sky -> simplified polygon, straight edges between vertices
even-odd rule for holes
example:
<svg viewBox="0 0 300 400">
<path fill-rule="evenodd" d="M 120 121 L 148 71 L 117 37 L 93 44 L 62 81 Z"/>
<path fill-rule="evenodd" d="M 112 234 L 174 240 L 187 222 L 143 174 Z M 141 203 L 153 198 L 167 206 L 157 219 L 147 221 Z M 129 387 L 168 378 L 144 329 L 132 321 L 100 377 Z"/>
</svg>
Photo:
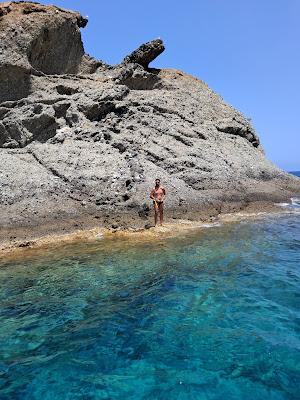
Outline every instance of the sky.
<svg viewBox="0 0 300 400">
<path fill-rule="evenodd" d="M 86 28 L 82 30 L 83 42 L 87 53 L 110 64 L 119 63 L 125 56 L 144 42 L 160 37 L 164 40 L 166 51 L 150 65 L 159 68 L 173 68 L 182 70 L 203 80 L 227 102 L 244 113 L 246 117 L 250 118 L 260 138 L 267 157 L 282 168 L 289 171 L 300 170 L 300 132 L 299 127 L 300 105 L 300 23 L 300 0 L 153 0 L 149 1 L 137 0 L 55 0 L 51 1 L 41 0 L 44 4 L 55 4 L 62 7 L 79 11 L 90 19 Z"/>
</svg>

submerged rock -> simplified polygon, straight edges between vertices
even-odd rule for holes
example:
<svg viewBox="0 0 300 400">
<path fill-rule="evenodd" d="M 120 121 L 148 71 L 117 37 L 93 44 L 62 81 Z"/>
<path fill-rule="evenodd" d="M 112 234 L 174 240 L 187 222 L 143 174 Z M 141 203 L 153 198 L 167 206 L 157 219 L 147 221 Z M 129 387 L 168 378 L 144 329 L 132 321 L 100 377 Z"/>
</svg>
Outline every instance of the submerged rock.
<svg viewBox="0 0 300 400">
<path fill-rule="evenodd" d="M 149 218 L 148 193 L 155 177 L 160 177 L 168 193 L 167 207 L 169 215 L 193 218 L 212 217 L 222 211 L 236 210 L 251 201 L 279 201 L 300 190 L 299 180 L 283 172 L 265 158 L 259 139 L 250 123 L 242 114 L 226 103 L 202 81 L 177 70 L 149 68 L 149 64 L 165 49 L 160 38 L 142 45 L 117 65 L 110 66 L 85 54 L 80 33 L 88 21 L 78 13 L 51 6 L 25 2 L 0 3 L 0 198 L 1 202 L 0 221 L 2 227 L 40 226 L 49 221 L 70 219 L 88 221 L 90 217 L 103 216 L 103 223 L 111 227 L 111 215 L 120 215 L 126 224 L 145 226 L 145 219 Z"/>
</svg>

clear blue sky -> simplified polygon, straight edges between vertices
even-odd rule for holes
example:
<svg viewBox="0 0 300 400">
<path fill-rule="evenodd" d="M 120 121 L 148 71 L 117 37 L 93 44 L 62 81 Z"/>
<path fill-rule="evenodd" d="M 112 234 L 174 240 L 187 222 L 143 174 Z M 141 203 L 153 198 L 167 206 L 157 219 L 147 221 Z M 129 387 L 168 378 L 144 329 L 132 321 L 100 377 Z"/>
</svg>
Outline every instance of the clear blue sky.
<svg viewBox="0 0 300 400">
<path fill-rule="evenodd" d="M 54 4 L 71 9 L 75 9 L 89 16 L 89 25 L 82 31 L 86 52 L 95 57 L 111 64 L 120 62 L 124 56 L 144 42 L 160 37 L 165 41 L 166 51 L 152 65 L 156 67 L 167 67 L 181 69 L 202 79 L 228 102 L 250 117 L 260 137 L 268 158 L 283 168 L 289 170 L 300 170 L 300 136 L 299 125 L 300 103 L 300 0 L 153 0 L 149 1 L 137 0 L 113 0 L 109 1 L 95 0 L 45 0 L 45 4 Z"/>
</svg>

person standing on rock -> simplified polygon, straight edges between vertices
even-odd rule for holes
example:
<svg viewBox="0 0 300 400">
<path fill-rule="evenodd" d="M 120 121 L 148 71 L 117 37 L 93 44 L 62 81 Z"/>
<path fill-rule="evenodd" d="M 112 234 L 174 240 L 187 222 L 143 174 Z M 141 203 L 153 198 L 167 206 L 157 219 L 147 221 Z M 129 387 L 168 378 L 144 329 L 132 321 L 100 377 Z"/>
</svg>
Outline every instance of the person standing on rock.
<svg viewBox="0 0 300 400">
<path fill-rule="evenodd" d="M 153 200 L 154 210 L 154 214 L 155 225 L 156 227 L 158 221 L 158 217 L 159 215 L 160 225 L 164 224 L 163 223 L 163 208 L 164 200 L 166 195 L 166 191 L 164 187 L 160 185 L 160 179 L 156 179 L 155 182 L 155 186 L 152 190 L 150 194 L 150 198 Z"/>
</svg>

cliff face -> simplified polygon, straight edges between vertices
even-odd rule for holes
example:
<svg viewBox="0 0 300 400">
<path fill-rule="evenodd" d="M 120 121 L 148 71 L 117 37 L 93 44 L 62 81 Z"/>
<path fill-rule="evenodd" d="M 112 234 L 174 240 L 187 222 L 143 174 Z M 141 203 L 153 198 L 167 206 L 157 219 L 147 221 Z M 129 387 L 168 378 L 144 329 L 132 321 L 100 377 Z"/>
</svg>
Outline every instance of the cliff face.
<svg viewBox="0 0 300 400">
<path fill-rule="evenodd" d="M 79 14 L 51 6 L 44 6 L 37 3 L 9 2 L 0 4 L 0 199 L 0 224 L 3 228 L 31 227 L 62 220 L 91 221 L 95 218 L 108 225 L 114 220 L 130 222 L 135 225 L 144 224 L 148 214 L 148 194 L 154 179 L 159 176 L 168 191 L 167 207 L 171 216 L 194 216 L 233 210 L 249 202 L 259 200 L 278 201 L 300 190 L 299 180 L 281 171 L 266 159 L 254 129 L 243 115 L 227 104 L 202 81 L 176 70 L 159 70 L 149 68 L 149 63 L 164 50 L 163 41 L 157 40 L 144 44 L 116 66 L 111 66 L 85 55 L 79 30 L 88 22 Z"/>
</svg>

